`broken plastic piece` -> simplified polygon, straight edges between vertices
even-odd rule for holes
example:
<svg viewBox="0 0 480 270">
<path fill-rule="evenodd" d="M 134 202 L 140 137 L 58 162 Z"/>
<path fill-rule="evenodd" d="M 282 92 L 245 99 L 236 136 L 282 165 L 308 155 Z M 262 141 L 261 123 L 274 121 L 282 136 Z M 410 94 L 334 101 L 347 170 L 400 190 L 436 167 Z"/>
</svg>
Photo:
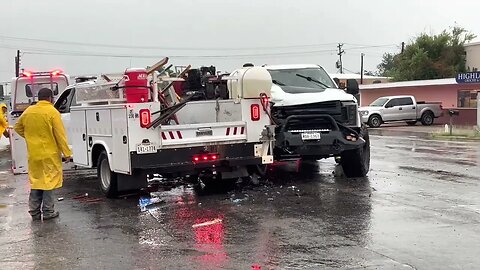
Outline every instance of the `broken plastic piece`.
<svg viewBox="0 0 480 270">
<path fill-rule="evenodd" d="M 201 223 L 199 223 L 192 225 L 192 228 L 195 228 L 207 226 L 215 224 L 222 223 L 222 219 L 216 218 L 216 219 L 209 221 Z"/>
<path fill-rule="evenodd" d="M 239 203 L 243 201 L 245 201 L 249 198 L 237 199 L 233 199 L 232 197 L 231 201 L 234 203 Z"/>
<path fill-rule="evenodd" d="M 143 212 L 147 210 L 147 206 L 163 202 L 165 202 L 165 201 L 157 197 L 151 198 L 147 198 L 143 197 L 139 199 L 139 204 L 141 212 Z"/>
<path fill-rule="evenodd" d="M 89 194 L 87 193 L 83 193 L 85 194 L 76 195 L 78 196 L 73 197 L 73 199 L 79 199 L 83 198 L 88 197 Z"/>
</svg>

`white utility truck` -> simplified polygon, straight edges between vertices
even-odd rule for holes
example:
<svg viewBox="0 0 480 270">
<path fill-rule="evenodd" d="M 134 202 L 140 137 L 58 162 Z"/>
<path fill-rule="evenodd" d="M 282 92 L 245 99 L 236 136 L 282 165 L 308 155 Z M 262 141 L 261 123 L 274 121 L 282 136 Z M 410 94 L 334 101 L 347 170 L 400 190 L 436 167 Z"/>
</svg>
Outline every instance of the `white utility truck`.
<svg viewBox="0 0 480 270">
<path fill-rule="evenodd" d="M 121 191 L 141 189 L 147 185 L 147 177 L 157 174 L 167 177 L 195 176 L 203 184 L 227 178 L 247 177 L 252 168 L 273 162 L 272 150 L 274 139 L 274 129 L 270 124 L 268 100 L 272 83 L 271 76 L 265 68 L 253 67 L 245 71 L 242 76 L 230 76 L 226 78 L 236 86 L 229 91 L 236 94 L 222 98 L 216 97 L 210 100 L 191 101 L 190 97 L 185 97 L 181 100 L 174 100 L 175 95 L 171 95 L 168 103 L 165 94 L 170 89 L 160 89 L 157 73 L 143 69 L 127 69 L 122 80 L 115 82 L 94 79 L 68 86 L 55 105 L 62 114 L 73 148 L 73 159 L 76 166 L 87 168 L 96 168 L 101 189 L 109 197 L 117 195 Z"/>
<path fill-rule="evenodd" d="M 38 72 L 24 71 L 20 76 L 13 79 L 11 89 L 11 110 L 8 114 L 8 121 L 10 126 L 14 126 L 25 109 L 32 104 L 36 103 L 38 99 L 37 95 L 39 90 L 43 88 L 48 88 L 52 90 L 55 98 L 59 96 L 70 83 L 70 77 L 59 70 L 52 70 L 54 71 L 42 72 Z M 27 150 L 25 140 L 12 129 L 10 131 L 10 139 L 12 162 L 12 170 L 14 174 L 23 174 L 28 172 L 28 161 Z"/>
<path fill-rule="evenodd" d="M 322 67 L 315 65 L 279 65 L 277 66 L 264 66 L 271 74 L 273 85 L 271 91 L 271 112 L 272 120 L 276 127 L 275 135 L 276 139 L 274 151 L 275 160 L 299 159 L 310 161 L 326 158 L 333 157 L 340 163 L 347 177 L 365 177 L 369 170 L 370 156 L 370 147 L 368 129 L 362 124 L 358 109 L 357 101 L 354 95 L 358 94 L 358 83 L 354 80 L 348 80 L 347 85 L 347 92 L 340 89 Z"/>
</svg>

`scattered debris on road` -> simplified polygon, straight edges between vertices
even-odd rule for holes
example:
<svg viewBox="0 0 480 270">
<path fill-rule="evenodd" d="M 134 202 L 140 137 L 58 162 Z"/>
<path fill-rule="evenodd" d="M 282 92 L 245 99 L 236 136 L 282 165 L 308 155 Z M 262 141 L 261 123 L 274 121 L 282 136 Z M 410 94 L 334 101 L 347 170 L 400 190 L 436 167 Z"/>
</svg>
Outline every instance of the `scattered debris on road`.
<svg viewBox="0 0 480 270">
<path fill-rule="evenodd" d="M 139 205 L 141 212 L 143 212 L 147 210 L 147 207 L 154 204 L 165 203 L 165 200 L 162 199 L 158 197 L 154 197 L 150 198 L 143 197 L 139 199 Z"/>
<path fill-rule="evenodd" d="M 88 197 L 90 195 L 87 193 L 83 193 L 85 194 L 81 194 L 73 197 L 72 199 L 80 199 Z"/>
<path fill-rule="evenodd" d="M 221 219 L 217 218 L 215 219 L 210 221 L 194 224 L 193 223 L 192 228 L 195 228 L 207 226 L 215 224 L 221 223 L 224 221 Z"/>
</svg>

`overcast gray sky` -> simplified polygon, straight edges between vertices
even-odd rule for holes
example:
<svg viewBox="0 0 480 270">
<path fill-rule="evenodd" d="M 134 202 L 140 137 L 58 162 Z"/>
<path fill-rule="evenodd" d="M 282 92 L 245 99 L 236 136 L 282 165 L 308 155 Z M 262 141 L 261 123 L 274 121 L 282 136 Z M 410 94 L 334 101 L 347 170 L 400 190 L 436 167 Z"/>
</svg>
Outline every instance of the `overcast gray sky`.
<svg viewBox="0 0 480 270">
<path fill-rule="evenodd" d="M 0 81 L 8 81 L 14 74 L 14 55 L 17 48 L 22 50 L 22 67 L 31 70 L 45 70 L 59 67 L 73 75 L 106 72 L 119 72 L 128 66 L 141 67 L 152 64 L 164 56 L 171 56 L 171 63 L 175 65 L 216 65 L 219 69 L 230 71 L 247 62 L 259 64 L 304 63 L 322 64 L 329 72 L 335 72 L 336 50 L 336 43 L 345 43 L 344 67 L 349 71 L 358 72 L 360 68 L 360 53 L 365 53 L 365 66 L 367 70 L 375 70 L 384 52 L 398 52 L 402 41 L 407 42 L 421 32 L 436 33 L 457 23 L 480 36 L 479 14 L 480 1 L 462 0 L 404 0 L 400 1 L 370 0 L 184 0 L 80 0 L 3 0 L 0 9 Z M 57 43 L 47 41 L 63 41 Z"/>
</svg>

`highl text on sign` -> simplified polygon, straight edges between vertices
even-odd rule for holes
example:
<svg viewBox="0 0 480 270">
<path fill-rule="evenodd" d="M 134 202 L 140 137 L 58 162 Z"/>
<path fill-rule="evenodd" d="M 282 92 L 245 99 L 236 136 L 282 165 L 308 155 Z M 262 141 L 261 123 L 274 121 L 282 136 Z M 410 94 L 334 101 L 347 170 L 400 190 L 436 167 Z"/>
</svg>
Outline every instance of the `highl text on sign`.
<svg viewBox="0 0 480 270">
<path fill-rule="evenodd" d="M 458 74 L 457 75 L 456 79 L 457 83 L 480 83 L 480 72 L 470 72 L 466 73 L 462 73 Z"/>
</svg>

